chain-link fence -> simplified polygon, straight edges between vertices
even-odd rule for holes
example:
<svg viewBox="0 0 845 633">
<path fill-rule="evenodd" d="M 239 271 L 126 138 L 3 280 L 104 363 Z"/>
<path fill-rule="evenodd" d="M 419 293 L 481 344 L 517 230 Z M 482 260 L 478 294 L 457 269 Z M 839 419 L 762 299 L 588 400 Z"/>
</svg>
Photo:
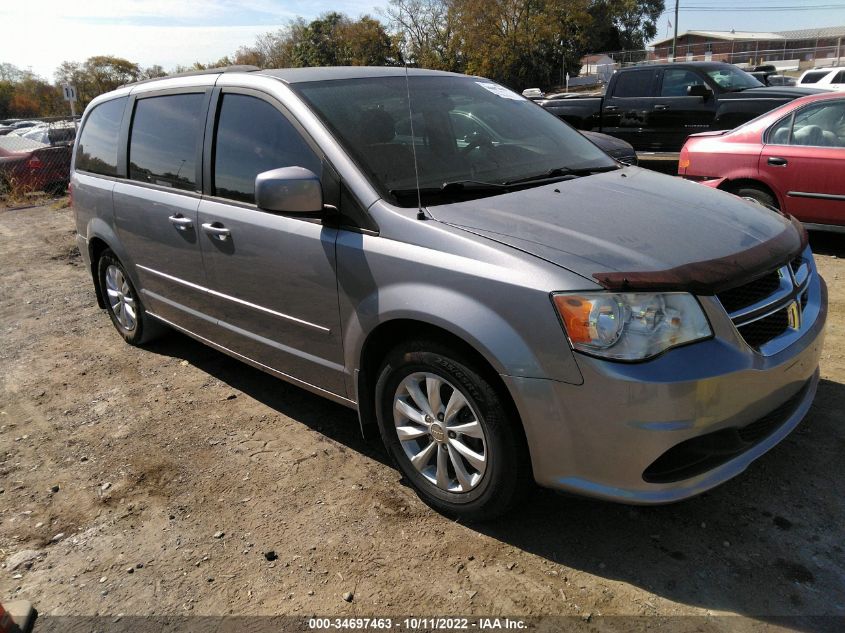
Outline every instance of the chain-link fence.
<svg viewBox="0 0 845 633">
<path fill-rule="evenodd" d="M 19 204 L 34 196 L 63 194 L 68 184 L 72 149 L 79 122 L 70 118 L 53 118 L 0 119 L 0 199 L 7 204 Z"/>
</svg>

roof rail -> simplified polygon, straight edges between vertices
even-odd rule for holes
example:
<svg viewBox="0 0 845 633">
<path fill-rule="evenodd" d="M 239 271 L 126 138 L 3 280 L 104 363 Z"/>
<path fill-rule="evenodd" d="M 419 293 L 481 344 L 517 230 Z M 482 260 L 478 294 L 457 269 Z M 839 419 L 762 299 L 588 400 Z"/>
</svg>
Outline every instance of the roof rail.
<svg viewBox="0 0 845 633">
<path fill-rule="evenodd" d="M 194 70 L 178 73 L 171 74 L 164 76 L 145 79 L 121 85 L 120 87 L 126 87 L 133 86 L 159 80 L 171 78 L 178 78 L 199 75 L 227 73 L 228 72 L 254 72 L 261 69 L 253 65 L 230 65 L 230 66 L 210 68 L 199 70 Z"/>
</svg>

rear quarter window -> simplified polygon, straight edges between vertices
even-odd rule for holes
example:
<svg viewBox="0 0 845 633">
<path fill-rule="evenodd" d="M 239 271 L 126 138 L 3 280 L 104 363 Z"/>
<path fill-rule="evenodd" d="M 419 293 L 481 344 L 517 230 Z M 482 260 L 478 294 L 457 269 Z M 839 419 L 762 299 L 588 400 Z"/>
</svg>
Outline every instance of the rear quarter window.
<svg viewBox="0 0 845 633">
<path fill-rule="evenodd" d="M 118 151 L 119 135 L 127 97 L 121 97 L 97 105 L 88 116 L 82 129 L 75 160 L 75 169 L 103 175 L 117 175 Z"/>
<path fill-rule="evenodd" d="M 810 84 L 817 83 L 830 71 L 821 71 L 817 72 L 810 72 L 803 76 L 800 81 L 801 84 Z"/>
</svg>

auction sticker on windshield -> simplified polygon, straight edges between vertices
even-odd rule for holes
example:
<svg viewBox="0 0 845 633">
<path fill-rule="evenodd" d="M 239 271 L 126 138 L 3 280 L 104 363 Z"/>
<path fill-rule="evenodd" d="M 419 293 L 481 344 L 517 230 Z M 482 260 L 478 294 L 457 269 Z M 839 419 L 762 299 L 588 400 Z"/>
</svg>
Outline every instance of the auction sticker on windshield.
<svg viewBox="0 0 845 633">
<path fill-rule="evenodd" d="M 503 98 L 520 101 L 527 101 L 525 98 L 497 84 L 488 82 L 475 82 L 480 86 L 494 94 Z"/>
</svg>

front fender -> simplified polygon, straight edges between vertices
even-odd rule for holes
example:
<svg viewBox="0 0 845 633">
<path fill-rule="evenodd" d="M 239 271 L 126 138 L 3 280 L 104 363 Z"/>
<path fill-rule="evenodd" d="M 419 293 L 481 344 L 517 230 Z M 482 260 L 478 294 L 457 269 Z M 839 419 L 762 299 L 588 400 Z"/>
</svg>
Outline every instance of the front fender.
<svg viewBox="0 0 845 633">
<path fill-rule="evenodd" d="M 550 291 L 584 287 L 583 279 L 541 260 L 488 240 L 436 222 L 416 223 L 417 238 L 427 241 L 429 231 L 437 234 L 437 248 L 379 237 L 341 232 L 337 244 L 338 285 L 346 369 L 350 377 L 360 366 L 363 349 L 369 335 L 382 324 L 399 319 L 416 321 L 443 329 L 471 345 L 499 374 L 552 379 L 580 385 L 583 379 L 549 296 Z"/>
<path fill-rule="evenodd" d="M 425 283 L 398 283 L 371 294 L 359 303 L 355 318 L 349 319 L 344 335 L 347 367 L 357 366 L 366 340 L 377 327 L 394 320 L 412 320 L 442 329 L 464 341 L 482 355 L 498 374 L 528 377 L 546 376 L 548 370 L 519 331 L 492 309 L 473 298 L 441 287 Z M 580 372 L 568 376 L 570 382 L 580 384 L 582 380 Z M 373 318 L 360 319 L 360 315 L 372 315 Z M 562 330 L 557 336 L 565 340 Z"/>
</svg>

